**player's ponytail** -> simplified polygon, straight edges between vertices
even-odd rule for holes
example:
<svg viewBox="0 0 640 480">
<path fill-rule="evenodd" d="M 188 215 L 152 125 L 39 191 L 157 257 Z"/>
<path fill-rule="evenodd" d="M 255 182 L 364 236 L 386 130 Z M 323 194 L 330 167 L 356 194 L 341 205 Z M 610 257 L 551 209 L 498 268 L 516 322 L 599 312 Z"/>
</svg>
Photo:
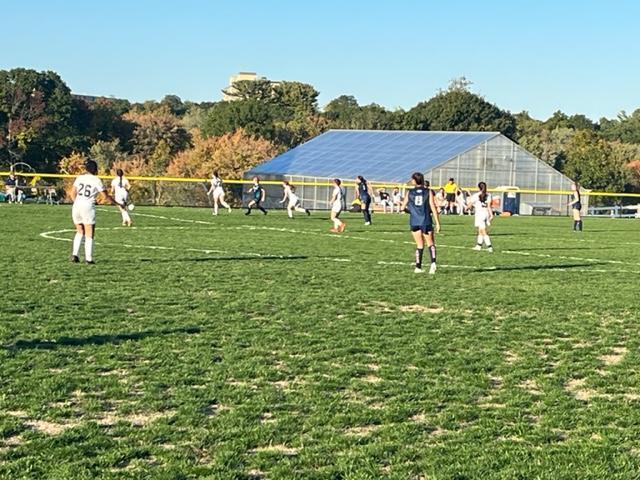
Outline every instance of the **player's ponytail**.
<svg viewBox="0 0 640 480">
<path fill-rule="evenodd" d="M 123 174 L 124 174 L 122 169 L 118 169 L 117 168 L 116 173 L 119 178 L 119 187 L 122 188 L 123 186 Z"/>
<path fill-rule="evenodd" d="M 336 185 L 339 186 L 341 185 L 341 180 L 337 178 L 336 178 L 333 180 Z"/>
<path fill-rule="evenodd" d="M 488 196 L 487 191 L 487 186 L 485 182 L 479 182 L 478 187 L 480 191 L 479 199 L 482 203 L 486 202 Z"/>
<path fill-rule="evenodd" d="M 423 173 L 419 172 L 414 172 L 411 177 L 417 186 L 421 186 L 424 187 L 425 185 L 425 181 Z"/>
</svg>

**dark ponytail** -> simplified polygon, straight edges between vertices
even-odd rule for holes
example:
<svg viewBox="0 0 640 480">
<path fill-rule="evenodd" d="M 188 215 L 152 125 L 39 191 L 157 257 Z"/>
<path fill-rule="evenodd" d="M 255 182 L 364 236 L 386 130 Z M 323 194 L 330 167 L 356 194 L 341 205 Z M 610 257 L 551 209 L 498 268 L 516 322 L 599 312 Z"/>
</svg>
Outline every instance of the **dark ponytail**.
<svg viewBox="0 0 640 480">
<path fill-rule="evenodd" d="M 488 195 L 487 192 L 487 186 L 485 182 L 481 182 L 477 185 L 480 190 L 479 200 L 484 204 L 487 200 Z"/>
<path fill-rule="evenodd" d="M 122 169 L 118 169 L 117 168 L 116 173 L 119 178 L 119 187 L 122 188 L 123 186 L 123 171 Z"/>
<path fill-rule="evenodd" d="M 425 183 L 424 174 L 420 172 L 414 172 L 411 177 L 414 182 L 415 182 L 417 186 L 425 186 Z"/>
</svg>

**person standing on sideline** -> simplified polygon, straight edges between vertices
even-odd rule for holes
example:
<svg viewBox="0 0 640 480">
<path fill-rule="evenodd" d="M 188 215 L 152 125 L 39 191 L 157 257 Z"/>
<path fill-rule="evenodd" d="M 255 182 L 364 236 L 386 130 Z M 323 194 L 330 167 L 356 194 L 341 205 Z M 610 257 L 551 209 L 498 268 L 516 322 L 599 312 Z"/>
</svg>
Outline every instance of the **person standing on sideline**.
<svg viewBox="0 0 640 480">
<path fill-rule="evenodd" d="M 211 180 L 211 186 L 207 194 L 212 195 L 213 199 L 213 215 L 218 216 L 218 205 L 220 205 L 228 210 L 228 213 L 231 213 L 231 207 L 225 201 L 225 195 L 223 187 L 223 181 L 219 176 L 217 171 L 214 171 Z"/>
<path fill-rule="evenodd" d="M 17 177 L 12 171 L 9 176 L 5 181 L 5 189 L 9 204 L 16 202 Z"/>
<path fill-rule="evenodd" d="M 267 214 L 267 210 L 262 207 L 261 204 L 266 199 L 266 193 L 264 188 L 260 184 L 260 180 L 257 176 L 253 178 L 253 184 L 247 193 L 251 194 L 252 198 L 249 203 L 245 215 L 250 215 L 253 207 L 258 208 L 265 215 Z"/>
<path fill-rule="evenodd" d="M 330 231 L 333 233 L 342 233 L 346 227 L 346 223 L 342 222 L 339 217 L 342 210 L 344 201 L 343 202 L 344 193 L 341 184 L 341 180 L 336 178 L 332 181 L 334 186 L 330 200 L 331 210 L 331 219 L 334 226 Z"/>
<path fill-rule="evenodd" d="M 572 195 L 572 199 L 567 206 L 572 206 L 573 217 L 574 221 L 573 230 L 576 231 L 583 231 L 583 223 L 581 215 L 581 211 L 582 207 L 581 200 L 580 185 L 576 182 L 571 185 Z"/>
<path fill-rule="evenodd" d="M 122 218 L 123 226 L 132 226 L 132 221 L 127 208 L 129 196 L 130 184 L 127 178 L 124 177 L 123 169 L 116 169 L 116 176 L 111 183 L 111 192 L 118 205 Z"/>
<path fill-rule="evenodd" d="M 456 214 L 456 195 L 459 190 L 458 186 L 455 182 L 454 178 L 450 178 L 448 182 L 444 187 L 444 190 L 446 195 L 447 207 L 447 214 Z"/>
<path fill-rule="evenodd" d="M 424 175 L 419 172 L 414 172 L 411 179 L 413 187 L 405 198 L 403 205 L 403 210 L 407 210 L 410 215 L 409 220 L 410 229 L 416 245 L 415 260 L 415 273 L 423 273 L 422 264 L 425 242 L 429 248 L 430 264 L 429 274 L 435 274 L 437 269 L 436 258 L 436 249 L 434 235 L 434 220 L 435 222 L 435 231 L 440 233 L 440 222 L 438 210 L 435 203 L 434 195 L 430 190 L 428 182 L 425 182 Z"/>
<path fill-rule="evenodd" d="M 298 212 L 305 213 L 310 216 L 311 212 L 301 206 L 301 202 L 299 198 L 295 193 L 295 187 L 285 180 L 283 182 L 283 198 L 279 203 L 284 204 L 288 199 L 287 212 L 289 218 L 293 219 L 293 212 L 294 210 Z"/>
<path fill-rule="evenodd" d="M 73 201 L 72 212 L 72 218 L 76 228 L 76 233 L 73 242 L 71 261 L 74 263 L 79 263 L 79 253 L 81 245 L 84 239 L 85 255 L 85 260 L 87 264 L 94 264 L 93 257 L 93 239 L 95 234 L 96 212 L 95 210 L 96 198 L 100 195 L 110 203 L 124 208 L 124 205 L 118 205 L 116 201 L 105 191 L 102 181 L 97 176 L 98 171 L 97 162 L 88 159 L 85 165 L 86 172 L 76 178 L 72 187 L 70 196 Z"/>
<path fill-rule="evenodd" d="M 392 193 L 392 197 L 393 207 L 392 214 L 397 208 L 397 213 L 401 213 L 402 209 L 403 200 L 403 196 L 399 188 L 395 187 Z"/>
<path fill-rule="evenodd" d="M 371 225 L 371 214 L 369 209 L 371 202 L 371 196 L 368 184 L 363 176 L 358 176 L 355 181 L 356 183 L 356 197 L 361 203 L 361 208 L 365 221 L 365 225 Z"/>
<path fill-rule="evenodd" d="M 491 240 L 488 234 L 488 228 L 493 218 L 493 212 L 491 207 L 492 197 L 487 191 L 487 186 L 485 182 L 478 183 L 479 192 L 470 197 L 468 203 L 469 208 L 473 207 L 475 220 L 474 221 L 475 226 L 478 230 L 476 247 L 475 245 L 474 250 L 481 251 L 483 242 L 491 254 L 493 251 Z"/>
</svg>

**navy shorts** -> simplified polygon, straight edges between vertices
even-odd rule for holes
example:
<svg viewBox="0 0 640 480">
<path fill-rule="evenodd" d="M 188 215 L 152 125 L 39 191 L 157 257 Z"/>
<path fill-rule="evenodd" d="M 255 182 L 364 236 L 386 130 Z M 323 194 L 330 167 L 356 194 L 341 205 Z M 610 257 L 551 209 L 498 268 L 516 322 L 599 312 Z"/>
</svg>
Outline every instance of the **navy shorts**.
<svg viewBox="0 0 640 480">
<path fill-rule="evenodd" d="M 413 232 L 422 231 L 423 234 L 429 233 L 433 231 L 433 226 L 431 223 L 429 223 L 421 225 L 411 225 L 409 229 Z"/>
<path fill-rule="evenodd" d="M 580 202 L 578 202 L 573 205 L 573 209 L 577 210 L 581 210 L 582 208 L 582 206 Z"/>
</svg>

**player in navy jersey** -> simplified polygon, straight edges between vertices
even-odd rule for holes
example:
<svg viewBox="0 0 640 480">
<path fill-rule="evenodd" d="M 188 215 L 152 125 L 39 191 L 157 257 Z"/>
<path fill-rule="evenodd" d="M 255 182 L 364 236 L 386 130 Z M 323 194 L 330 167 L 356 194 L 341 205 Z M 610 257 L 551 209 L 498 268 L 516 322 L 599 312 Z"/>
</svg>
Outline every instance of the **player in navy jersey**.
<svg viewBox="0 0 640 480">
<path fill-rule="evenodd" d="M 416 172 L 412 174 L 412 183 L 415 187 L 410 190 L 405 198 L 403 205 L 403 209 L 409 213 L 409 219 L 410 229 L 416 245 L 416 254 L 415 273 L 422 273 L 422 262 L 425 242 L 428 246 L 431 265 L 430 264 L 429 274 L 435 274 L 437 268 L 436 261 L 436 250 L 434 236 L 434 222 L 435 224 L 435 232 L 440 232 L 440 222 L 438 210 L 435 204 L 434 195 L 429 188 L 428 182 L 425 182 L 423 173 Z"/>
<path fill-rule="evenodd" d="M 364 216 L 365 225 L 371 225 L 371 214 L 369 209 L 371 202 L 371 196 L 368 184 L 362 175 L 356 178 L 356 198 L 360 200 L 361 204 L 361 209 Z"/>
<path fill-rule="evenodd" d="M 247 193 L 251 194 L 251 199 L 247 207 L 247 212 L 246 210 L 245 215 L 250 215 L 253 207 L 257 207 L 265 216 L 268 212 L 260 204 L 265 200 L 266 194 L 264 188 L 260 185 L 260 181 L 258 177 L 253 177 L 253 184 Z"/>
<path fill-rule="evenodd" d="M 572 207 L 572 211 L 574 220 L 573 230 L 582 232 L 583 228 L 583 224 L 581 214 L 582 207 L 581 198 L 580 187 L 577 182 L 572 184 L 571 188 L 572 192 L 572 199 L 568 205 Z"/>
</svg>

